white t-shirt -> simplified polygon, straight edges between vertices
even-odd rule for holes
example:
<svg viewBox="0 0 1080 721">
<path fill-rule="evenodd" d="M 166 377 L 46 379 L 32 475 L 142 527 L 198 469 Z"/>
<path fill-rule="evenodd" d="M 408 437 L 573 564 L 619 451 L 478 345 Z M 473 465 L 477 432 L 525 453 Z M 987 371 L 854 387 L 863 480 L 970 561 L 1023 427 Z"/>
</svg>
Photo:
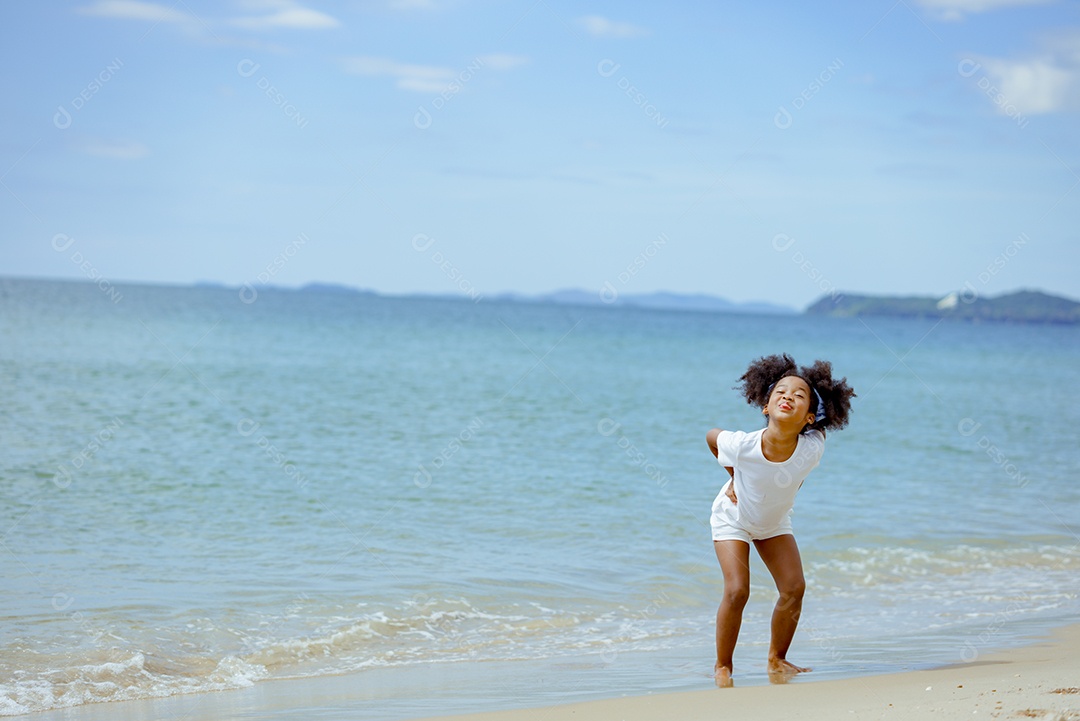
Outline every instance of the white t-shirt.
<svg viewBox="0 0 1080 721">
<path fill-rule="evenodd" d="M 727 515 L 741 527 L 752 534 L 769 532 L 778 527 L 792 509 L 795 496 L 809 472 L 818 465 L 824 450 L 824 434 L 815 430 L 799 435 L 796 449 L 788 460 L 781 462 L 771 462 L 765 458 L 761 447 L 764 428 L 754 432 L 721 431 L 716 440 L 719 465 L 732 466 L 737 502 L 733 507 L 728 501 Z M 725 495 L 726 484 L 714 502 L 714 511 Z"/>
</svg>

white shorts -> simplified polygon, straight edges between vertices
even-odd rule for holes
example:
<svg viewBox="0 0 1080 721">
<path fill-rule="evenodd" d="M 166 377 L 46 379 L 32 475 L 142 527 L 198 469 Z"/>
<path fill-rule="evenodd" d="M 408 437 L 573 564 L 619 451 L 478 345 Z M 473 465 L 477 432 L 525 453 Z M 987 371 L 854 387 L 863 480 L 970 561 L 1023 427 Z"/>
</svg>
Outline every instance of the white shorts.
<svg viewBox="0 0 1080 721">
<path fill-rule="evenodd" d="M 793 534 L 790 513 L 786 515 L 779 525 L 766 532 L 750 531 L 742 527 L 737 520 L 738 514 L 736 507 L 726 495 L 727 483 L 714 500 L 710 522 L 713 541 L 740 540 L 750 544 L 755 540 L 763 540 L 782 535 Z"/>
</svg>

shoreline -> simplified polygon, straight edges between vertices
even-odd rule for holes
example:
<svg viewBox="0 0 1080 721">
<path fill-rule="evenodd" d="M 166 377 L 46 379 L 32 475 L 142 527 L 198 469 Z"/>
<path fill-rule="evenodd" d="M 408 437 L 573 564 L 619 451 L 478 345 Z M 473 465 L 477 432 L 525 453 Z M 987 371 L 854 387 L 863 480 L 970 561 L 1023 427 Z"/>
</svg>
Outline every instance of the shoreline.
<svg viewBox="0 0 1080 721">
<path fill-rule="evenodd" d="M 608 721 L 713 720 L 723 713 L 736 713 L 749 720 L 799 717 L 801 721 L 834 721 L 838 714 L 858 718 L 924 719 L 932 713 L 935 719 L 1034 718 L 1049 721 L 1080 721 L 1080 623 L 1032 636 L 1026 645 L 982 654 L 968 663 L 874 675 L 814 680 L 813 673 L 785 685 L 751 685 L 717 690 L 703 677 L 700 690 L 668 690 L 564 703 L 566 688 L 545 688 L 544 663 L 488 667 L 489 683 L 486 692 L 461 683 L 477 670 L 464 663 L 433 664 L 413 670 L 406 682 L 399 669 L 386 673 L 375 670 L 343 675 L 264 681 L 243 689 L 67 707 L 12 717 L 45 721 L 147 721 L 172 718 L 187 721 L 218 721 L 224 719 L 267 721 L 289 718 L 317 718 L 323 721 L 350 721 L 393 718 L 402 721 Z M 443 700 L 448 713 L 432 717 L 433 698 L 415 698 L 417 683 Z M 538 704 L 527 708 L 515 707 L 516 690 L 525 687 Z M 462 713 L 451 710 L 462 708 L 499 709 Z M 613 688 L 619 684 L 618 674 L 612 675 Z"/>
<path fill-rule="evenodd" d="M 624 721 L 658 721 L 675 718 L 684 721 L 713 721 L 725 713 L 737 714 L 744 719 L 798 718 L 802 721 L 833 721 L 838 717 L 869 718 L 922 719 L 932 715 L 936 719 L 1002 718 L 1033 718 L 1045 721 L 1080 721 L 1080 623 L 1059 628 L 1021 647 L 985 654 L 970 662 L 922 670 L 822 681 L 796 681 L 785 685 L 753 686 L 635 696 L 528 709 L 418 718 L 409 721 L 529 721 L 620 719 Z"/>
</svg>

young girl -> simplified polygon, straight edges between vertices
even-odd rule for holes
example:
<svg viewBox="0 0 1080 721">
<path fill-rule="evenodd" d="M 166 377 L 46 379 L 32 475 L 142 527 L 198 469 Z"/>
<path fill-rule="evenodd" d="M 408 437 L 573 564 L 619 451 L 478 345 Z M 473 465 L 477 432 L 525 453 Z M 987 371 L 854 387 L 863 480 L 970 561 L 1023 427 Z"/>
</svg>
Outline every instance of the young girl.
<svg viewBox="0 0 1080 721">
<path fill-rule="evenodd" d="M 711 521 L 714 548 L 724 576 L 724 596 L 717 614 L 716 636 L 717 658 L 714 673 L 718 687 L 732 687 L 732 658 L 749 592 L 749 549 L 752 542 L 776 583 L 779 595 L 772 617 L 768 669 L 771 682 L 781 683 L 798 673 L 808 671 L 787 661 L 786 656 L 798 623 L 805 586 L 800 554 L 792 532 L 790 517 L 796 492 L 824 453 L 825 430 L 847 426 L 851 399 L 856 395 L 844 378 L 834 381 L 830 362 L 818 360 L 812 366 L 799 368 L 788 354 L 762 357 L 753 362 L 741 379 L 741 392 L 749 404 L 760 406 L 767 420 L 766 428 L 750 433 L 712 429 L 707 434 L 709 449 L 731 476 L 713 502 Z"/>
</svg>

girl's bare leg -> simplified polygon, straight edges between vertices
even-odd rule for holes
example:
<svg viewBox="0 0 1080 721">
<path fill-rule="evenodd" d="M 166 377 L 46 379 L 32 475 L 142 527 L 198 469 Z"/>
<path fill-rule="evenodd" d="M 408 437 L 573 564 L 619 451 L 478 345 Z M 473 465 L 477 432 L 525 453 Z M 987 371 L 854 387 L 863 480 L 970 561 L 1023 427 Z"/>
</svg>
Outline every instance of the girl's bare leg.
<svg viewBox="0 0 1080 721">
<path fill-rule="evenodd" d="M 717 687 L 732 687 L 733 653 L 740 630 L 743 610 L 749 597 L 750 570 L 749 565 L 749 544 L 738 540 L 714 541 L 714 548 L 724 576 L 724 592 L 722 601 L 717 613 L 716 632 L 717 660 L 714 669 L 714 674 Z"/>
<path fill-rule="evenodd" d="M 805 582 L 800 555 L 794 536 L 786 534 L 767 539 L 754 541 L 756 548 L 774 579 L 779 595 L 771 621 L 771 638 L 768 663 L 768 672 L 773 683 L 784 683 L 796 674 L 812 670 L 791 664 L 786 658 L 798 624 L 805 590 Z"/>
</svg>

